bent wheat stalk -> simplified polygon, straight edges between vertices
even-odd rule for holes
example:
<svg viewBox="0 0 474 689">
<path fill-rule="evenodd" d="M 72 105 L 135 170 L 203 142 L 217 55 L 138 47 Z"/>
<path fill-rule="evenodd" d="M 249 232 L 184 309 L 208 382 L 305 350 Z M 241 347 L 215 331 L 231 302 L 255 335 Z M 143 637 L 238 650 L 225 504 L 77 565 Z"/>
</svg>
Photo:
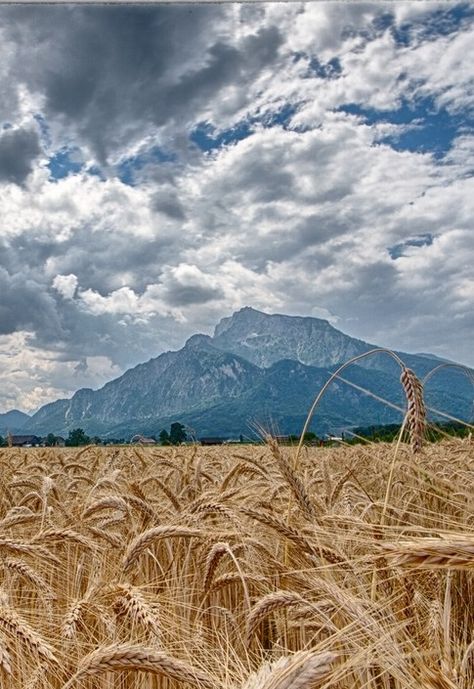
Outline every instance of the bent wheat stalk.
<svg viewBox="0 0 474 689">
<path fill-rule="evenodd" d="M 69 689 L 82 679 L 86 677 L 96 676 L 105 672 L 116 672 L 134 670 L 161 675 L 205 689 L 216 689 L 216 682 L 212 680 L 210 676 L 198 669 L 193 667 L 182 661 L 150 648 L 126 644 L 119 645 L 115 644 L 94 651 L 82 660 L 75 674 L 63 685 L 62 689 Z"/>
<path fill-rule="evenodd" d="M 474 538 L 445 540 L 439 539 L 426 538 L 395 544 L 384 544 L 383 547 L 387 555 L 394 558 L 393 562 L 394 566 L 415 568 L 474 569 Z"/>
<path fill-rule="evenodd" d="M 403 367 L 400 380 L 404 389 L 407 401 L 406 423 L 410 437 L 410 442 L 413 452 L 416 453 L 422 449 L 425 429 L 426 412 L 423 397 L 423 385 L 410 368 Z"/>
<path fill-rule="evenodd" d="M 281 658 L 274 664 L 265 664 L 253 675 L 246 682 L 243 689 L 302 689 L 308 687 L 314 687 L 326 678 L 331 669 L 331 665 L 336 658 L 336 654 L 329 652 L 316 653 L 305 651 L 300 651 L 291 656 L 285 656 Z"/>
</svg>

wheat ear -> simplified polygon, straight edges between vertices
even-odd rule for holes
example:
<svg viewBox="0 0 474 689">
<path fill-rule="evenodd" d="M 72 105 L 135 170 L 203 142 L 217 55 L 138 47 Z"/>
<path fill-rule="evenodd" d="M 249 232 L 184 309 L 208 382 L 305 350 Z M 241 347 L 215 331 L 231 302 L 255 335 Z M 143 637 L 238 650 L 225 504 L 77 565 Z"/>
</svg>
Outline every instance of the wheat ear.
<svg viewBox="0 0 474 689">
<path fill-rule="evenodd" d="M 11 657 L 9 652 L 6 646 L 0 641 L 0 668 L 2 668 L 5 673 L 11 675 L 12 673 L 11 661 Z"/>
<path fill-rule="evenodd" d="M 216 683 L 206 674 L 200 670 L 189 665 L 182 661 L 150 648 L 126 644 L 120 645 L 115 645 L 97 649 L 83 659 L 74 675 L 63 685 L 62 689 L 69 689 L 79 680 L 88 676 L 95 676 L 105 672 L 117 672 L 131 670 L 141 671 L 161 675 L 205 689 L 216 689 Z"/>
<path fill-rule="evenodd" d="M 407 403 L 407 418 L 406 423 L 409 433 L 411 446 L 414 453 L 418 452 L 422 449 L 424 437 L 426 413 L 423 397 L 423 385 L 410 368 L 403 367 L 400 380 L 405 392 Z"/>
<path fill-rule="evenodd" d="M 291 656 L 281 657 L 275 664 L 265 664 L 253 675 L 246 682 L 243 689 L 302 689 L 308 687 L 313 687 L 326 678 L 336 657 L 335 653 L 329 652 L 316 653 L 308 651 L 300 651 Z"/>
<path fill-rule="evenodd" d="M 246 637 L 247 645 L 249 645 L 256 630 L 265 617 L 276 610 L 302 604 L 304 600 L 300 595 L 294 592 L 284 591 L 279 591 L 268 594 L 257 602 L 250 612 L 247 622 Z"/>
<path fill-rule="evenodd" d="M 310 520 L 314 519 L 316 515 L 315 508 L 305 490 L 300 478 L 296 475 L 295 470 L 291 469 L 287 461 L 283 456 L 276 440 L 268 436 L 267 441 L 268 445 L 280 471 L 290 487 L 305 516 Z"/>
<path fill-rule="evenodd" d="M 125 554 L 123 561 L 123 567 L 124 571 L 128 571 L 140 554 L 154 543 L 164 538 L 177 537 L 203 537 L 202 531 L 186 527 L 168 526 L 158 526 L 145 531 L 138 535 L 130 544 Z"/>
<path fill-rule="evenodd" d="M 383 546 L 394 559 L 393 564 L 396 566 L 407 567 L 438 568 L 470 569 L 474 568 L 474 538 L 445 540 L 432 538 L 425 538 L 417 540 L 395 544 L 387 544 Z"/>
<path fill-rule="evenodd" d="M 0 626 L 10 633 L 15 635 L 19 638 L 31 649 L 43 657 L 50 661 L 57 662 L 53 650 L 41 637 L 38 633 L 34 630 L 12 610 L 2 607 L 0 610 Z"/>
<path fill-rule="evenodd" d="M 114 609 L 118 614 L 123 613 L 128 616 L 134 622 L 140 623 L 158 636 L 159 632 L 157 618 L 151 607 L 145 599 L 139 589 L 127 583 L 117 586 L 118 597 L 114 605 Z"/>
</svg>

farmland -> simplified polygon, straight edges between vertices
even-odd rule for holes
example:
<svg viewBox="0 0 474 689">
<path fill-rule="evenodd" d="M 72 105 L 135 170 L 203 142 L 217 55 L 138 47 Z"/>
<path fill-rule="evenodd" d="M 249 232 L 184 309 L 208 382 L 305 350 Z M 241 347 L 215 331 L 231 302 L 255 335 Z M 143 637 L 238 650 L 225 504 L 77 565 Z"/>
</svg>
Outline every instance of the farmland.
<svg viewBox="0 0 474 689">
<path fill-rule="evenodd" d="M 33 449 L 6 448 L 0 451 L 0 686 L 18 689 L 153 689 L 186 687 L 268 689 L 315 687 L 342 689 L 468 689 L 474 682 L 474 610 L 472 606 L 474 554 L 473 443 L 469 437 L 428 444 L 415 455 L 409 445 L 380 443 L 336 448 L 303 448 L 296 462 L 294 449 L 275 445 L 228 447 Z"/>
</svg>

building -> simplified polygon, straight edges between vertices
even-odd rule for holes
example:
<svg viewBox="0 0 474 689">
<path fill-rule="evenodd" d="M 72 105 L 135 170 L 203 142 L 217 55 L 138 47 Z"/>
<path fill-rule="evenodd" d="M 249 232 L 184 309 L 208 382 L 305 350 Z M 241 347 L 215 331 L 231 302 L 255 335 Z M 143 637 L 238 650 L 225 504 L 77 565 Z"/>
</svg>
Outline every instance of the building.
<svg viewBox="0 0 474 689">
<path fill-rule="evenodd" d="M 12 447 L 37 447 L 41 446 L 42 440 L 41 438 L 35 435 L 10 435 Z"/>
<path fill-rule="evenodd" d="M 156 441 L 152 438 L 148 438 L 144 436 L 138 434 L 134 436 L 133 436 L 130 441 L 131 444 L 144 445 L 156 445 Z"/>
<path fill-rule="evenodd" d="M 203 437 L 198 439 L 198 442 L 202 445 L 220 445 L 224 444 L 227 440 L 226 438 L 220 437 Z"/>
</svg>

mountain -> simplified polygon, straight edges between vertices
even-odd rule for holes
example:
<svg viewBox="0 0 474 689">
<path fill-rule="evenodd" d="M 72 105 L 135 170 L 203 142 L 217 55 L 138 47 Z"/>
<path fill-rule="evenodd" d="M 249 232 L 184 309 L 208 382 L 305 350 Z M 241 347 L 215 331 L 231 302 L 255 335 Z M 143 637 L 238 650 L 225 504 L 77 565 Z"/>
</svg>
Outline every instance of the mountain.
<svg viewBox="0 0 474 689">
<path fill-rule="evenodd" d="M 49 432 L 64 434 L 73 428 L 82 427 L 87 433 L 113 437 L 125 437 L 138 433 L 156 434 L 176 419 L 193 428 L 197 435 L 247 435 L 255 422 L 283 433 L 300 431 L 311 402 L 338 364 L 372 349 L 374 345 L 349 337 L 322 319 L 266 314 L 246 307 L 217 324 L 213 337 L 198 334 L 191 337 L 182 349 L 165 353 L 131 369 L 98 390 L 80 389 L 68 400 L 62 399 L 44 406 L 28 422 L 28 431 L 43 434 Z M 355 426 L 395 422 L 401 420 L 401 413 L 362 392 L 360 388 L 367 389 L 389 401 L 392 405 L 405 406 L 399 381 L 399 366 L 386 354 L 376 354 L 345 370 L 343 376 L 357 387 L 335 380 L 318 408 L 313 428 L 320 433 Z M 472 414 L 472 388 L 470 382 L 457 371 L 445 369 L 432 378 L 427 387 L 427 401 L 430 406 L 461 419 Z M 439 364 L 439 359 L 425 355 L 401 354 L 401 358 L 421 376 Z"/>
<path fill-rule="evenodd" d="M 212 341 L 217 348 L 234 353 L 261 367 L 268 367 L 280 360 L 289 359 L 308 365 L 319 367 L 334 367 L 354 357 L 381 347 L 349 336 L 336 329 L 326 320 L 316 318 L 263 313 L 250 307 L 244 307 L 230 317 L 222 319 L 216 327 Z M 394 352 L 409 366 L 422 375 L 441 362 L 440 358 L 427 354 L 411 354 L 400 352 Z M 375 369 L 395 374 L 399 371 L 399 367 L 393 359 L 383 352 L 361 360 L 358 364 L 364 368 Z"/>
<path fill-rule="evenodd" d="M 0 435 L 5 437 L 9 431 L 11 433 L 16 433 L 21 430 L 22 430 L 26 423 L 31 417 L 27 414 L 15 409 L 16 410 L 11 410 L 5 413 L 0 414 Z"/>
<path fill-rule="evenodd" d="M 307 365 L 322 367 L 329 367 L 347 360 L 372 348 L 374 346 L 348 336 L 337 330 L 325 320 L 309 317 L 303 317 L 264 313 L 246 306 L 231 317 L 222 319 L 215 329 L 213 343 L 217 348 L 237 354 L 258 366 L 266 368 L 283 359 L 291 359 Z"/>
<path fill-rule="evenodd" d="M 258 378 L 263 372 L 251 363 L 232 354 L 213 348 L 210 337 L 203 335 L 193 335 L 181 350 L 174 352 L 166 352 L 158 357 L 127 371 L 119 378 L 108 383 L 100 390 L 81 389 L 69 400 L 59 400 L 42 407 L 32 418 L 28 428 L 35 432 L 44 432 L 46 428 L 52 428 L 54 432 L 61 432 L 79 426 L 92 433 L 105 435 L 114 427 L 125 424 L 133 430 L 137 427 L 136 422 L 152 422 L 161 417 L 173 417 L 182 413 L 200 410 L 218 403 L 223 399 L 229 400 L 240 397 Z"/>
</svg>

